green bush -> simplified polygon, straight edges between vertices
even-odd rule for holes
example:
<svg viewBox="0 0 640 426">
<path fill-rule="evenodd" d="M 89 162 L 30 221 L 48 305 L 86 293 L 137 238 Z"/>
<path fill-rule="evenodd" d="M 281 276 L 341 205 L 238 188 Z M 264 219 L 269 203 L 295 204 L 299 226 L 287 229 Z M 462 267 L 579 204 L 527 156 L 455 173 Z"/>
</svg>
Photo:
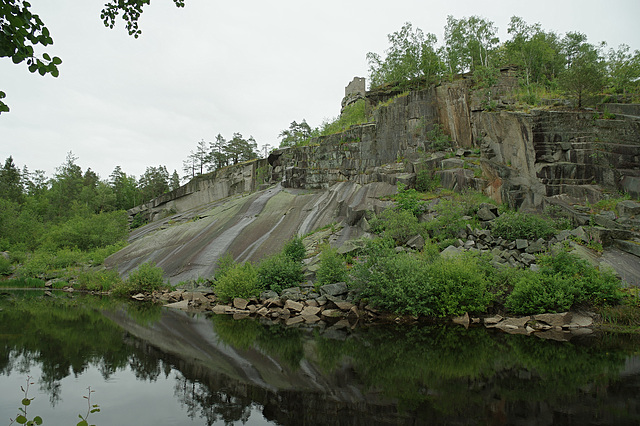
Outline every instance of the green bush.
<svg viewBox="0 0 640 426">
<path fill-rule="evenodd" d="M 366 122 L 365 105 L 365 100 L 360 100 L 346 107 L 340 116 L 331 121 L 326 120 L 321 124 L 319 133 L 321 137 L 341 132 L 349 128 L 350 126 L 360 124 Z"/>
<path fill-rule="evenodd" d="M 466 312 L 484 312 L 493 299 L 488 270 L 475 256 L 462 256 L 451 259 L 438 258 L 434 261 L 429 261 L 424 257 L 406 253 L 394 255 L 390 251 L 383 249 L 373 253 L 363 262 L 354 267 L 354 286 L 360 289 L 362 297 L 380 308 L 401 314 L 424 315 L 434 317 L 442 317 L 462 314 Z"/>
<path fill-rule="evenodd" d="M 161 268 L 157 267 L 154 262 L 148 262 L 140 265 L 136 270 L 132 271 L 124 282 L 113 289 L 114 295 L 128 295 L 138 293 L 148 293 L 165 288 L 166 286 L 163 280 L 164 272 Z"/>
<path fill-rule="evenodd" d="M 521 239 L 536 240 L 539 238 L 547 239 L 556 233 L 553 220 L 545 218 L 532 214 L 521 212 L 505 212 L 493 221 L 492 235 L 508 240 L 512 241 L 516 239 Z"/>
<path fill-rule="evenodd" d="M 115 270 L 91 270 L 89 271 L 84 271 L 79 274 L 77 278 L 78 287 L 83 290 L 96 291 L 109 291 L 117 287 L 122 285 L 122 281 L 117 271 Z"/>
<path fill-rule="evenodd" d="M 306 250 L 302 238 L 298 236 L 296 236 L 285 244 L 281 252 L 286 256 L 297 262 L 301 262 L 306 256 Z"/>
<path fill-rule="evenodd" d="M 538 263 L 542 266 L 540 272 L 529 272 L 524 274 L 515 282 L 513 290 L 506 300 L 506 307 L 511 311 L 517 314 L 531 314 L 564 311 L 577 304 L 585 302 L 598 305 L 616 303 L 622 297 L 618 279 L 610 272 L 601 272 L 586 261 L 568 252 L 561 252 L 550 255 L 541 256 Z"/>
<path fill-rule="evenodd" d="M 348 279 L 348 275 L 346 266 L 342 258 L 338 253 L 337 250 L 328 245 L 322 249 L 320 256 L 320 263 L 319 268 L 316 273 L 316 285 L 320 286 L 321 285 L 330 284 L 340 282 L 346 282 Z"/>
<path fill-rule="evenodd" d="M 304 278 L 301 263 L 282 253 L 280 253 L 263 260 L 259 265 L 257 269 L 257 277 L 259 287 L 272 290 L 279 293 L 284 289 L 299 285 Z"/>
<path fill-rule="evenodd" d="M 407 188 L 403 183 L 398 183 L 398 192 L 394 197 L 396 204 L 396 209 L 407 211 L 418 217 L 423 213 L 425 202 L 421 200 L 421 194 L 413 188 Z"/>
<path fill-rule="evenodd" d="M 230 252 L 226 252 L 223 257 L 219 258 L 216 264 L 216 268 L 214 274 L 214 279 L 217 280 L 221 279 L 225 274 L 235 266 L 235 262 Z"/>
<path fill-rule="evenodd" d="M 463 218 L 468 215 L 476 208 L 476 204 L 466 199 L 443 199 L 434 207 L 437 214 L 435 219 L 425 223 L 425 227 L 431 237 L 437 242 L 441 242 L 453 239 L 457 239 L 459 232 L 464 229 L 467 224 L 472 222 Z"/>
<path fill-rule="evenodd" d="M 216 283 L 214 289 L 217 296 L 220 300 L 226 303 L 237 297 L 246 298 L 257 297 L 263 289 L 258 282 L 258 276 L 256 268 L 250 262 L 246 262 L 242 264 L 236 264 L 225 273 Z"/>
<path fill-rule="evenodd" d="M 428 236 L 425 225 L 420 223 L 418 219 L 414 214 L 407 210 L 401 210 L 387 209 L 381 213 L 380 217 L 375 217 L 371 220 L 370 224 L 373 231 L 380 234 L 385 237 L 394 239 L 398 244 L 402 244 L 406 243 L 408 239 L 418 234 L 424 237 Z"/>
<path fill-rule="evenodd" d="M 53 248 L 60 248 L 77 249 L 85 251 L 114 244 L 126 238 L 128 234 L 128 217 L 126 212 L 122 211 L 102 213 L 96 215 L 82 216 L 77 216 L 63 223 L 52 228 L 45 236 L 46 246 Z"/>
<path fill-rule="evenodd" d="M 12 270 L 11 265 L 11 261 L 3 256 L 1 254 L 0 256 L 0 275 L 10 275 Z"/>
<path fill-rule="evenodd" d="M 416 178 L 416 190 L 423 192 L 430 192 L 438 188 L 441 184 L 439 176 L 432 170 L 424 169 L 417 173 Z"/>
</svg>

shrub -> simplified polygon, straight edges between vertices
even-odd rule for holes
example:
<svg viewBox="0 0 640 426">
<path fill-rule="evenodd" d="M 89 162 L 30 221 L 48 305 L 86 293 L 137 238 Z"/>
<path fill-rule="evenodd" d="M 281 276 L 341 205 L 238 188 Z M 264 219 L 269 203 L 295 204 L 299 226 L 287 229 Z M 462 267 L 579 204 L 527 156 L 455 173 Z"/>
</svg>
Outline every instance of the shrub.
<svg viewBox="0 0 640 426">
<path fill-rule="evenodd" d="M 339 282 L 346 282 L 348 278 L 347 268 L 342 258 L 338 253 L 337 250 L 327 245 L 322 251 L 320 255 L 320 263 L 319 268 L 316 273 L 316 282 L 317 286 Z"/>
<path fill-rule="evenodd" d="M 11 261 L 8 259 L 1 255 L 0 256 L 0 275 L 10 275 L 11 271 Z"/>
<path fill-rule="evenodd" d="M 425 203 L 421 199 L 421 195 L 414 188 L 407 189 L 404 184 L 398 182 L 398 192 L 394 197 L 396 204 L 396 209 L 407 211 L 418 217 L 423 213 Z"/>
<path fill-rule="evenodd" d="M 236 297 L 246 298 L 257 297 L 264 288 L 259 285 L 257 270 L 251 263 L 246 262 L 242 264 L 236 264 L 225 273 L 216 283 L 214 289 L 219 299 L 225 303 L 230 301 Z"/>
<path fill-rule="evenodd" d="M 524 274 L 515 282 L 513 290 L 506 300 L 506 307 L 511 311 L 517 314 L 531 314 L 564 311 L 579 303 L 606 304 L 617 302 L 621 297 L 618 281 L 613 274 L 607 272 L 602 273 L 586 261 L 566 252 L 561 252 L 553 255 L 541 256 L 539 260 L 541 267 L 540 272 L 529 272 Z"/>
<path fill-rule="evenodd" d="M 426 238 L 427 235 L 425 226 L 419 222 L 417 217 L 407 210 L 399 210 L 387 209 L 378 217 L 374 218 L 371 222 L 372 231 L 379 233 L 385 237 L 394 239 L 399 244 L 404 244 L 410 238 L 419 234 Z"/>
<path fill-rule="evenodd" d="M 142 264 L 135 270 L 131 272 L 126 280 L 122 284 L 118 285 L 114 288 L 114 293 L 117 295 L 128 295 L 136 293 L 149 293 L 166 287 L 163 281 L 164 272 L 161 268 L 157 267 L 154 262 L 148 262 Z"/>
<path fill-rule="evenodd" d="M 47 233 L 45 240 L 47 245 L 53 248 L 62 248 L 77 249 L 85 251 L 114 244 L 126 238 L 128 234 L 128 217 L 125 211 L 116 211 L 118 212 L 102 213 L 85 217 L 81 216 L 77 216 L 55 227 Z"/>
<path fill-rule="evenodd" d="M 77 282 L 80 289 L 92 291 L 109 291 L 117 286 L 122 285 L 122 281 L 117 271 L 115 270 L 91 270 L 89 271 L 85 271 L 80 273 L 77 278 Z"/>
<path fill-rule="evenodd" d="M 493 221 L 492 235 L 508 240 L 523 239 L 535 240 L 539 238 L 549 239 L 555 232 L 554 223 L 552 220 L 540 217 L 536 215 L 522 212 L 505 212 Z"/>
<path fill-rule="evenodd" d="M 483 312 L 494 298 L 490 291 L 490 283 L 486 268 L 474 256 L 462 256 L 451 259 L 439 258 L 432 262 L 421 257 L 406 253 L 395 255 L 390 251 L 383 249 L 374 255 L 370 255 L 365 262 L 354 266 L 354 285 L 361 290 L 361 297 L 366 298 L 374 305 L 397 313 L 438 317 L 462 314 L 466 312 Z"/>
<path fill-rule="evenodd" d="M 306 250 L 302 238 L 298 236 L 296 236 L 285 244 L 282 250 L 282 252 L 284 255 L 297 262 L 301 262 L 306 256 Z"/>
<path fill-rule="evenodd" d="M 441 185 L 440 179 L 438 175 L 432 170 L 424 169 L 417 173 L 416 178 L 416 190 L 423 192 L 429 192 L 434 190 Z"/>
<path fill-rule="evenodd" d="M 279 293 L 284 289 L 298 285 L 304 278 L 302 270 L 301 263 L 282 253 L 264 259 L 258 266 L 257 275 L 258 285 L 262 288 L 269 289 Z"/>
<path fill-rule="evenodd" d="M 216 268 L 214 274 L 214 279 L 217 280 L 221 279 L 225 274 L 235 266 L 235 262 L 230 252 L 226 252 L 224 256 L 218 259 L 216 263 Z"/>
<path fill-rule="evenodd" d="M 435 219 L 425 223 L 425 227 L 429 234 L 435 241 L 440 242 L 456 238 L 461 230 L 464 229 L 468 221 L 464 219 L 471 207 L 466 203 L 456 200 L 442 199 L 435 207 L 437 214 Z"/>
</svg>

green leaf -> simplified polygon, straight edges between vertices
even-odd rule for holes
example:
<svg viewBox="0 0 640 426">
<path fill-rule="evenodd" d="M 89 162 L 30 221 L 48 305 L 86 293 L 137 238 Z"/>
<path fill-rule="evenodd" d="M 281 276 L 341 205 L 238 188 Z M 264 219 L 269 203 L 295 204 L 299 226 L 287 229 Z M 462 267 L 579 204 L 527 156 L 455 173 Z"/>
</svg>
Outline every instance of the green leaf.
<svg viewBox="0 0 640 426">
<path fill-rule="evenodd" d="M 56 65 L 60 65 L 62 62 L 61 58 L 57 57 L 53 57 L 52 60 L 53 64 Z"/>
<path fill-rule="evenodd" d="M 77 423 L 77 426 L 88 426 L 88 422 L 87 421 L 83 419 L 83 420 Z"/>
<path fill-rule="evenodd" d="M 28 398 L 24 398 L 22 401 L 22 405 L 27 406 L 29 406 L 31 402 L 32 401 Z"/>
<path fill-rule="evenodd" d="M 39 416 L 35 416 L 33 420 L 36 425 L 41 425 L 43 422 L 42 418 Z"/>
<path fill-rule="evenodd" d="M 45 53 L 43 53 L 43 59 L 45 59 L 47 61 L 51 61 L 51 58 L 49 54 Z"/>
<path fill-rule="evenodd" d="M 21 415 L 19 415 L 18 417 L 17 415 L 16 422 L 19 424 L 25 424 L 27 422 L 27 418 L 25 416 Z"/>
<path fill-rule="evenodd" d="M 34 73 L 35 72 L 39 69 L 38 68 L 37 64 L 31 64 L 28 68 L 30 72 Z"/>
</svg>

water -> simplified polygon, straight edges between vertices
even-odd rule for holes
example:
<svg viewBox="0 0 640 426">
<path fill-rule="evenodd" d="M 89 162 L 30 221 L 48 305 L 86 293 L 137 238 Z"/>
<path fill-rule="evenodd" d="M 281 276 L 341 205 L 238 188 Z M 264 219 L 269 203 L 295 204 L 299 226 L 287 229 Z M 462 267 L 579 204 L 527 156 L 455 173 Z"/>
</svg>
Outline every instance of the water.
<svg viewBox="0 0 640 426">
<path fill-rule="evenodd" d="M 545 340 L 531 336 L 513 336 L 481 329 L 446 326 L 399 326 L 351 327 L 346 323 L 310 328 L 293 328 L 221 316 L 195 315 L 153 306 L 58 293 L 53 297 L 44 297 L 42 292 L 32 291 L 0 295 L 0 425 L 16 418 L 28 377 L 32 377 L 28 392 L 27 417 L 41 416 L 45 425 L 75 425 L 88 411 L 87 395 L 101 410 L 88 416 L 90 425 L 211 425 L 234 424 L 261 425 L 350 425 L 461 424 L 465 425 L 640 424 L 640 337 L 600 333 L 563 342 Z"/>
</svg>

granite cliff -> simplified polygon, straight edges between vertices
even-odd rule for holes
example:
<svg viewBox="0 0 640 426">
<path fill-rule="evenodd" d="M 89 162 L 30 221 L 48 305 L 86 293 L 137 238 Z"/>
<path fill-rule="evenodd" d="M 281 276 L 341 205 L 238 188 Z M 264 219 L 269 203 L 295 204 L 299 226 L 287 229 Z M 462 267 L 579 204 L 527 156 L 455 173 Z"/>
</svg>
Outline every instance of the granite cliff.
<svg viewBox="0 0 640 426">
<path fill-rule="evenodd" d="M 143 262 L 153 261 L 165 271 L 166 278 L 173 283 L 211 276 L 218 259 L 228 251 L 239 261 L 257 261 L 277 251 L 294 235 L 304 235 L 332 224 L 341 224 L 331 243 L 338 245 L 367 231 L 366 211 L 379 212 L 390 204 L 387 197 L 395 192 L 398 181 L 411 186 L 418 172 L 428 167 L 438 174 L 443 186 L 456 190 L 471 188 L 483 191 L 498 202 L 520 209 L 539 210 L 551 204 L 563 209 L 581 225 L 588 219 L 573 207 L 577 204 L 594 203 L 609 193 L 625 192 L 637 199 L 640 195 L 640 105 L 608 106 L 616 115 L 594 111 L 575 111 L 563 107 L 516 110 L 511 92 L 518 82 L 507 68 L 496 85 L 490 89 L 491 103 L 484 97 L 487 91 L 474 90 L 472 78 L 464 78 L 435 87 L 403 93 L 381 91 L 352 94 L 348 85 L 345 99 L 366 98 L 369 122 L 352 127 L 341 133 L 315 139 L 307 146 L 275 150 L 267 158 L 228 167 L 196 178 L 180 188 L 130 211 L 130 215 L 144 215 L 150 223 L 132 232 L 129 246 L 107 259 L 106 266 L 116 268 L 125 275 Z M 437 124 L 452 140 L 449 152 L 433 152 L 430 137 Z M 636 226 L 625 224 L 625 237 L 637 244 Z M 468 167 L 459 158 L 474 153 L 479 157 L 476 166 Z"/>
</svg>

